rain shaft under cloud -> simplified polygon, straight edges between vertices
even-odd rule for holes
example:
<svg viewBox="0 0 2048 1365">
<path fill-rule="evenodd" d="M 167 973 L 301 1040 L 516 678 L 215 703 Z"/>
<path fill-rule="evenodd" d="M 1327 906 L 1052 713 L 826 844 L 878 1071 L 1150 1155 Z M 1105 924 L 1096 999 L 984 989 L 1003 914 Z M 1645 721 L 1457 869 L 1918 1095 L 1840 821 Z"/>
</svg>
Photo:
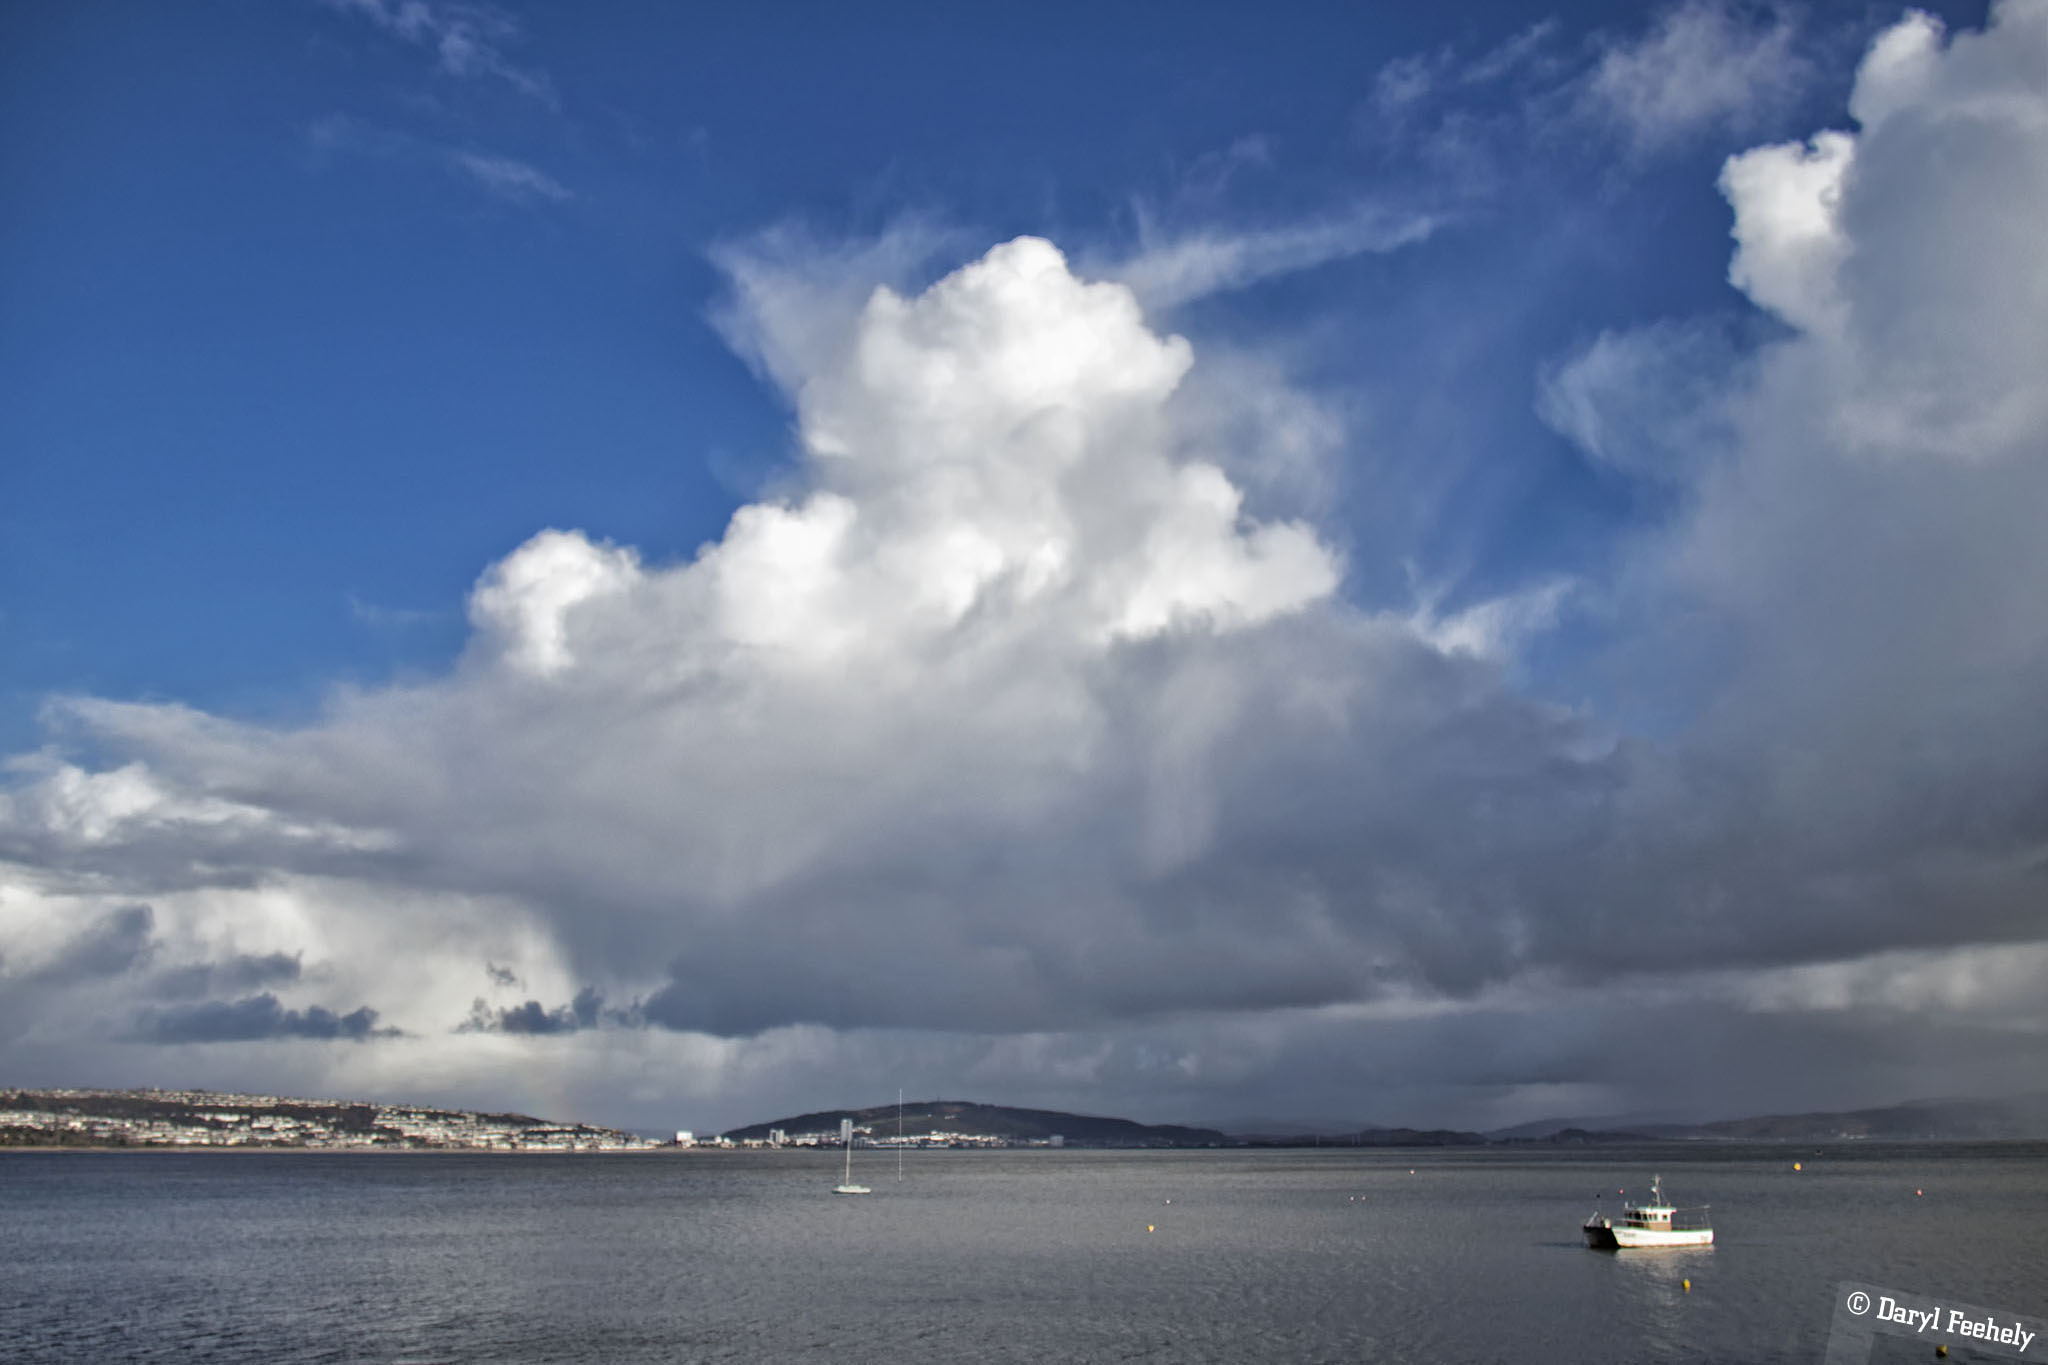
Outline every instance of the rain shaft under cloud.
<svg viewBox="0 0 2048 1365">
<path fill-rule="evenodd" d="M 1638 1024 L 1683 1021 L 1690 1064 L 1801 1033 L 1753 1095 L 1788 1093 L 1861 1057 L 1864 1092 L 1973 1057 L 2002 1064 L 2043 1026 L 2039 1003 L 1985 952 L 2041 965 L 2047 805 L 2048 542 L 2033 524 L 2048 501 L 2048 267 L 2033 227 L 2048 219 L 2048 5 L 2003 5 L 1988 32 L 1954 37 L 1909 17 L 1872 47 L 1850 107 L 1858 129 L 1735 156 L 1721 177 L 1737 236 L 1730 280 L 1786 328 L 1760 346 L 1704 345 L 1686 319 L 1602 338 L 1547 370 L 1544 409 L 1614 469 L 1681 489 L 1674 519 L 1641 538 L 1616 584 L 1536 583 L 1450 619 L 1348 601 L 1345 546 L 1211 437 L 1234 403 L 1318 425 L 1311 395 L 1217 371 L 1117 283 L 1083 278 L 1043 239 L 1009 240 L 922 290 L 851 289 L 823 263 L 734 248 L 732 336 L 792 404 L 802 463 L 787 488 L 735 511 L 721 539 L 672 564 L 570 529 L 543 530 L 483 572 L 469 600 L 470 645 L 445 677 L 337 693 L 314 724 L 268 727 L 171 706 L 74 697 L 51 703 L 48 748 L 17 759 L 0 818 L 3 971 L 37 1006 L 0 1013 L 17 1057 L 259 1035 L 358 1041 L 322 1063 L 355 1086 L 577 1066 L 643 1105 L 675 1093 L 795 1097 L 806 1077 L 911 1066 L 1016 1102 L 1118 1089 L 1155 1114 L 1286 1103 L 1286 1085 L 1532 1087 L 1570 1096 L 1649 1073 Z M 1612 676 L 1689 701 L 1683 723 L 1635 736 L 1635 708 L 1566 709 L 1521 690 L 1516 645 L 1584 598 L 1598 603 Z M 237 961 L 296 963 L 262 995 L 136 1006 L 142 975 Z M 149 941 L 100 958 L 79 928 L 145 900 Z M 1673 370 L 1667 347 L 1710 365 L 1676 400 L 1638 387 Z M 51 964 L 92 960 L 108 971 L 30 986 Z"/>
</svg>

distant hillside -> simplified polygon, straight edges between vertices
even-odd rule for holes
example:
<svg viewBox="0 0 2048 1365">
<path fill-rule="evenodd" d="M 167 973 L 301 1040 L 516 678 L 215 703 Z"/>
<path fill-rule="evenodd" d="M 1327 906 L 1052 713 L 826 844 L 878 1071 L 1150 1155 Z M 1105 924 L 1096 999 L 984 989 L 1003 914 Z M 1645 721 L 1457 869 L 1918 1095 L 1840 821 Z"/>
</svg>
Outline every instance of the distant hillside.
<svg viewBox="0 0 2048 1365">
<path fill-rule="evenodd" d="M 1553 1117 L 1488 1131 L 1485 1136 L 1493 1140 L 1544 1140 L 1567 1132 L 1609 1134 L 1622 1133 L 1639 1137 L 1658 1127 L 1684 1126 L 1686 1121 L 1681 1115 L 1667 1111 L 1594 1116 Z"/>
<path fill-rule="evenodd" d="M 1924 1100 L 1865 1110 L 1748 1117 L 1701 1123 L 1674 1122 L 1666 1115 L 1645 1114 L 1539 1120 L 1482 1133 L 1453 1130 L 1418 1130 L 1407 1127 L 1348 1129 L 1333 1124 L 1313 1126 L 1252 1119 L 1225 1126 L 1238 1145 L 1308 1147 L 1316 1146 L 1431 1147 L 1494 1145 L 1581 1146 L 1670 1141 L 1837 1142 L 1847 1140 L 1898 1141 L 1977 1141 L 2048 1139 L 2048 1092 L 2000 1100 Z"/>
<path fill-rule="evenodd" d="M 1955 1141 L 2048 1138 L 2048 1093 L 2007 1100 L 1929 1100 L 1855 1111 L 1775 1115 L 1726 1120 L 1691 1126 L 1659 1125 L 1646 1130 L 1653 1136 L 1758 1141 L 1796 1141 L 1861 1140 L 1892 1141 L 1941 1140 Z"/>
<path fill-rule="evenodd" d="M 616 1130 L 577 1123 L 559 1124 L 520 1114 L 445 1110 L 432 1107 L 201 1091 L 129 1090 L 0 1090 L 0 1146 L 201 1147 L 277 1147 L 359 1150 L 615 1151 L 651 1148 L 646 1141 Z"/>
<path fill-rule="evenodd" d="M 1592 1142 L 1643 1140 L 1795 1141 L 1800 1142 L 1856 1140 L 1891 1141 L 1949 1140 L 1953 1141 L 2048 1139 L 2048 1092 L 2005 1100 L 1922 1100 L 1871 1109 L 1757 1116 L 1698 1123 L 1647 1121 L 1642 1118 L 1578 1118 L 1537 1121 L 1486 1134 L 1493 1141 Z"/>
<path fill-rule="evenodd" d="M 1243 1134 L 1236 1141 L 1248 1146 L 1440 1147 L 1486 1145 L 1488 1138 L 1478 1133 L 1460 1130 L 1398 1128 L 1370 1128 L 1345 1132 L 1320 1134 L 1292 1132 Z"/>
<path fill-rule="evenodd" d="M 1210 1129 L 1170 1125 L 1144 1125 L 1131 1120 L 944 1100 L 907 1101 L 902 1107 L 901 1130 L 911 1136 L 936 1133 L 994 1137 L 1013 1142 L 1042 1141 L 1058 1135 L 1069 1145 L 1104 1147 L 1181 1147 L 1225 1145 L 1229 1140 L 1221 1133 Z M 809 1134 L 838 1134 L 842 1118 L 851 1118 L 857 1129 L 865 1129 L 875 1139 L 893 1138 L 898 1129 L 898 1107 L 893 1103 L 860 1109 L 817 1111 L 728 1130 L 723 1136 L 735 1141 L 765 1140 L 772 1129 L 780 1129 L 792 1139 Z"/>
</svg>

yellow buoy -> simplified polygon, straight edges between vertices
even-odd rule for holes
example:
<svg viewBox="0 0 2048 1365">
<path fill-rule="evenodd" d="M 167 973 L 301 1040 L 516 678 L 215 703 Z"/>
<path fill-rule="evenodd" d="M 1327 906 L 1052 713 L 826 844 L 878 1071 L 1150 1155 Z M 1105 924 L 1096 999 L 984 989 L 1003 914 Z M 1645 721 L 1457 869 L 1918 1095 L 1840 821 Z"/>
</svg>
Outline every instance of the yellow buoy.
<svg viewBox="0 0 2048 1365">
<path fill-rule="evenodd" d="M 1689 1292 L 1691 1287 L 1689 1278 L 1682 1279 L 1682 1286 L 1685 1291 Z"/>
<path fill-rule="evenodd" d="M 1801 1163 L 1795 1161 L 1793 1170 L 1798 1171 L 1802 1170 L 1802 1166 Z"/>
<path fill-rule="evenodd" d="M 1154 1225 L 1148 1225 L 1147 1230 L 1149 1234 L 1155 1231 Z"/>
<path fill-rule="evenodd" d="M 1948 1350 L 1945 1344 L 1943 1345 L 1937 1345 L 1935 1353 L 1938 1358 L 1946 1358 L 1948 1354 Z"/>
</svg>

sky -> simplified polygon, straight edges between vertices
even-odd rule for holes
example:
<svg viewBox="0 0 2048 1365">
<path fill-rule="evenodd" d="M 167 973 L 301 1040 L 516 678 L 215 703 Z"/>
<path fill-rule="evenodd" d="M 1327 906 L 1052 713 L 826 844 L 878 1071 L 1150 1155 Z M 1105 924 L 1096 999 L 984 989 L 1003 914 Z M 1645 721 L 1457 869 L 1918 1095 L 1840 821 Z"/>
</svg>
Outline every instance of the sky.
<svg viewBox="0 0 2048 1365">
<path fill-rule="evenodd" d="M 1550 1116 L 1718 1117 L 2038 1091 L 2048 1080 L 2048 247 L 2048 0 L 1910 9 L 1880 5 L 597 6 L 406 0 L 95 2 L 0 9 L 0 1084 L 202 1087 L 503 1108 L 638 1128 L 706 1130 L 907 1093 L 1185 1122 L 1504 1126 Z"/>
</svg>

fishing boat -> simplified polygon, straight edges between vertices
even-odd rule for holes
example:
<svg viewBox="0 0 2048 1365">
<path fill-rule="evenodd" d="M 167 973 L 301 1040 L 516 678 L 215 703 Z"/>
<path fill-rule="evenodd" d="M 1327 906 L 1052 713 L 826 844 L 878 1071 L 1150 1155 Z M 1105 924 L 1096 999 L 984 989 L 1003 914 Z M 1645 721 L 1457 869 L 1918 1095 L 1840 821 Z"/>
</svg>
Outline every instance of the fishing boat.
<svg viewBox="0 0 2048 1365">
<path fill-rule="evenodd" d="M 1708 1217 L 1708 1205 L 1680 1208 L 1665 1204 L 1661 1190 L 1661 1176 L 1654 1177 L 1647 1203 L 1626 1206 L 1620 1222 L 1596 1212 L 1582 1225 L 1589 1247 L 1603 1250 L 1698 1247 L 1712 1245 L 1714 1236 Z"/>
<path fill-rule="evenodd" d="M 871 1193 L 869 1187 L 851 1182 L 850 1164 L 852 1129 L 852 1119 L 842 1119 L 842 1134 L 845 1152 L 845 1164 L 842 1182 L 836 1186 L 833 1192 L 839 1195 L 865 1195 Z"/>
</svg>

